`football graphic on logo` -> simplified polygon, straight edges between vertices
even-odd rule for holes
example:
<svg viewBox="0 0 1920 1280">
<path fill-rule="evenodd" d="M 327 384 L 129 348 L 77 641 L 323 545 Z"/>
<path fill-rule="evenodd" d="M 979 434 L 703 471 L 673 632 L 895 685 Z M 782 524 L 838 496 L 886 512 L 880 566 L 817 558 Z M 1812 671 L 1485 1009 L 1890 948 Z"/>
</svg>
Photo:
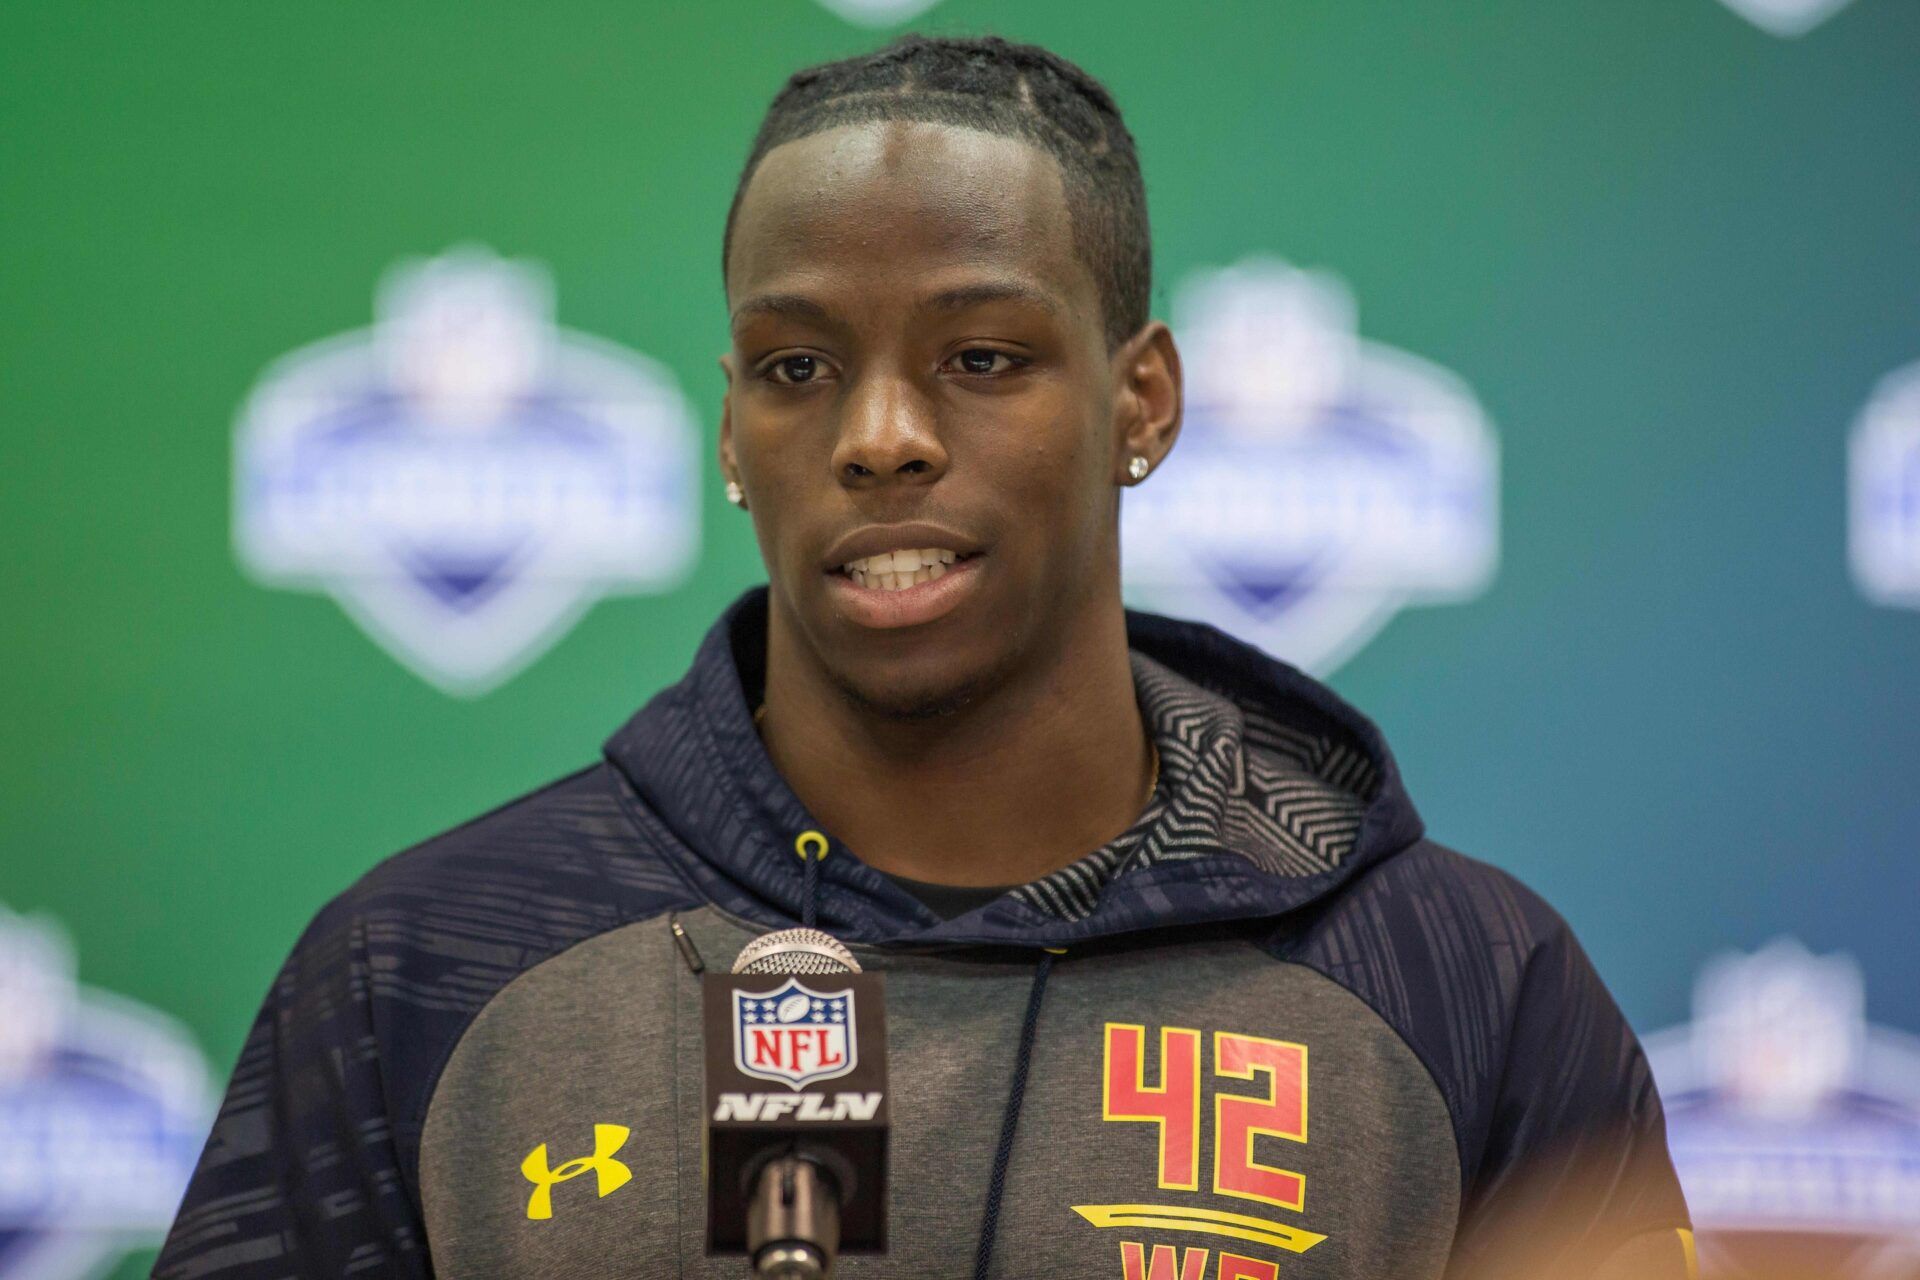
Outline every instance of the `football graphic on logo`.
<svg viewBox="0 0 1920 1280">
<path fill-rule="evenodd" d="M 734 1066 L 745 1075 L 780 1082 L 798 1091 L 811 1083 L 843 1077 L 854 1069 L 857 1059 L 855 996 L 851 989 L 816 991 L 792 976 L 773 990 L 764 992 L 733 991 Z"/>
</svg>

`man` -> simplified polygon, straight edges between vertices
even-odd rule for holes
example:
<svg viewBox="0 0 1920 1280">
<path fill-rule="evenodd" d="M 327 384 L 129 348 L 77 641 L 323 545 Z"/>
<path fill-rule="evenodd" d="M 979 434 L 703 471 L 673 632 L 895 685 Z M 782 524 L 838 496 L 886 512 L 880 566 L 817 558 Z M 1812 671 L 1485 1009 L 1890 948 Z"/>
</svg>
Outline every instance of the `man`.
<svg viewBox="0 0 1920 1280">
<path fill-rule="evenodd" d="M 889 1254 L 843 1259 L 843 1276 L 1151 1277 L 1687 1276 L 1691 1249 L 1653 1085 L 1633 1037 L 1561 920 L 1513 880 L 1428 841 L 1379 732 L 1320 684 L 1210 629 L 1122 610 L 1116 522 L 1123 488 L 1148 480 L 1179 432 L 1180 364 L 1172 336 L 1149 316 L 1145 200 L 1131 138 L 1104 88 L 1055 54 L 1002 41 L 905 39 L 876 54 L 797 73 L 773 103 L 741 178 L 722 255 L 732 326 L 719 450 L 730 499 L 750 511 L 770 579 L 717 622 L 687 674 L 614 735 L 600 763 L 386 862 L 320 913 L 273 985 L 156 1275 L 739 1276 L 743 1261 L 704 1256 L 698 985 L 687 956 L 723 962 L 757 934 L 814 918 L 887 979 L 894 1092 Z"/>
</svg>

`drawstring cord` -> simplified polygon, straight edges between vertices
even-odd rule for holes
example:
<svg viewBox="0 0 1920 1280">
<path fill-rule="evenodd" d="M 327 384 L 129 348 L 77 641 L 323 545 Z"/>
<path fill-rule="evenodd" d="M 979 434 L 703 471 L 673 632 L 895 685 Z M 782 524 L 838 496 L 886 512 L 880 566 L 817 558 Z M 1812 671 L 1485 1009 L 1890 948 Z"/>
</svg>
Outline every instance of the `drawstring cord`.
<svg viewBox="0 0 1920 1280">
<path fill-rule="evenodd" d="M 1056 953 L 1049 949 L 1043 953 L 1035 969 L 1019 1039 L 1016 1061 L 991 1174 L 973 1275 L 974 1280 L 986 1280 L 989 1272 L 1006 1177 L 1023 1100 L 1042 1001 Z"/>
<path fill-rule="evenodd" d="M 817 903 L 819 887 L 819 862 L 817 858 L 806 857 L 803 866 L 803 881 L 802 924 L 808 928 L 815 928 L 817 923 Z"/>
<path fill-rule="evenodd" d="M 824 834 L 815 830 L 807 830 L 800 833 L 794 841 L 794 848 L 802 863 L 802 925 L 808 928 L 817 928 L 819 884 L 819 864 L 827 855 L 830 845 Z"/>
<path fill-rule="evenodd" d="M 1022 1107 L 1040 1011 L 1057 950 L 1045 949 L 1035 968 L 1019 1037 L 1016 1059 L 991 1173 L 973 1274 L 975 1280 L 988 1280 L 1008 1168 Z M 802 925 L 817 928 L 820 865 L 830 846 L 824 834 L 809 829 L 795 838 L 794 849 L 802 861 Z"/>
<path fill-rule="evenodd" d="M 802 905 L 802 926 L 809 928 L 817 928 L 817 903 L 819 888 L 819 862 L 826 857 L 830 846 L 828 840 L 821 832 L 812 829 L 801 832 L 795 839 L 794 847 L 803 864 Z M 751 714 L 756 733 L 762 733 L 767 709 L 764 700 Z"/>
</svg>

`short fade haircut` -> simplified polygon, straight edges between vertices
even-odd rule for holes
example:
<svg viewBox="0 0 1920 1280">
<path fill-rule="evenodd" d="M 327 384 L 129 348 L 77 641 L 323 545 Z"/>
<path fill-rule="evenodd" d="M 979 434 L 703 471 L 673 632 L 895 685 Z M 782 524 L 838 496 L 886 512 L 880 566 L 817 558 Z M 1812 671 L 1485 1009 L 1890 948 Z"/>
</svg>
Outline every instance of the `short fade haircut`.
<svg viewBox="0 0 1920 1280">
<path fill-rule="evenodd" d="M 995 37 L 937 39 L 911 33 L 872 53 L 795 71 L 774 98 L 756 136 L 736 187 L 723 238 L 723 281 L 734 225 L 745 189 L 763 157 L 776 146 L 842 125 L 895 120 L 953 125 L 1020 139 L 1045 149 L 1060 165 L 1076 250 L 1098 286 L 1107 347 L 1111 351 L 1147 323 L 1151 277 L 1150 237 L 1145 192 L 1133 140 L 1108 89 L 1084 70 L 1048 50 Z"/>
</svg>

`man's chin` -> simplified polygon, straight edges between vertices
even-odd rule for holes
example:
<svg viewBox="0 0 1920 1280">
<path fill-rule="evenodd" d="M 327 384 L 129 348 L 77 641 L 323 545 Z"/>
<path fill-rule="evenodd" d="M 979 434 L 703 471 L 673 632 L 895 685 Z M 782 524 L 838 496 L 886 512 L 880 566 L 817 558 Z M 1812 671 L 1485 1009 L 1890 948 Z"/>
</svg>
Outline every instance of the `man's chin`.
<svg viewBox="0 0 1920 1280">
<path fill-rule="evenodd" d="M 948 680 L 937 683 L 901 682 L 882 684 L 849 678 L 838 672 L 832 674 L 834 683 L 848 699 L 863 711 L 873 716 L 906 722 L 930 720 L 957 714 L 978 702 L 989 683 L 980 679 Z"/>
<path fill-rule="evenodd" d="M 852 630 L 829 612 L 816 631 L 796 629 L 796 638 L 814 633 L 827 642 L 812 647 L 816 669 L 857 710 L 871 717 L 902 722 L 926 721 L 957 715 L 990 700 L 1015 676 L 1023 664 L 1028 636 L 1020 624 L 995 626 L 977 617 L 947 619 L 943 624 L 892 631 Z"/>
<path fill-rule="evenodd" d="M 900 721 L 934 720 L 944 716 L 956 715 L 979 702 L 996 684 L 990 673 L 979 673 L 956 680 L 949 672 L 934 680 L 899 677 L 889 680 L 874 680 L 868 672 L 857 676 L 843 671 L 829 671 L 833 683 L 847 699 L 869 715 Z"/>
</svg>

